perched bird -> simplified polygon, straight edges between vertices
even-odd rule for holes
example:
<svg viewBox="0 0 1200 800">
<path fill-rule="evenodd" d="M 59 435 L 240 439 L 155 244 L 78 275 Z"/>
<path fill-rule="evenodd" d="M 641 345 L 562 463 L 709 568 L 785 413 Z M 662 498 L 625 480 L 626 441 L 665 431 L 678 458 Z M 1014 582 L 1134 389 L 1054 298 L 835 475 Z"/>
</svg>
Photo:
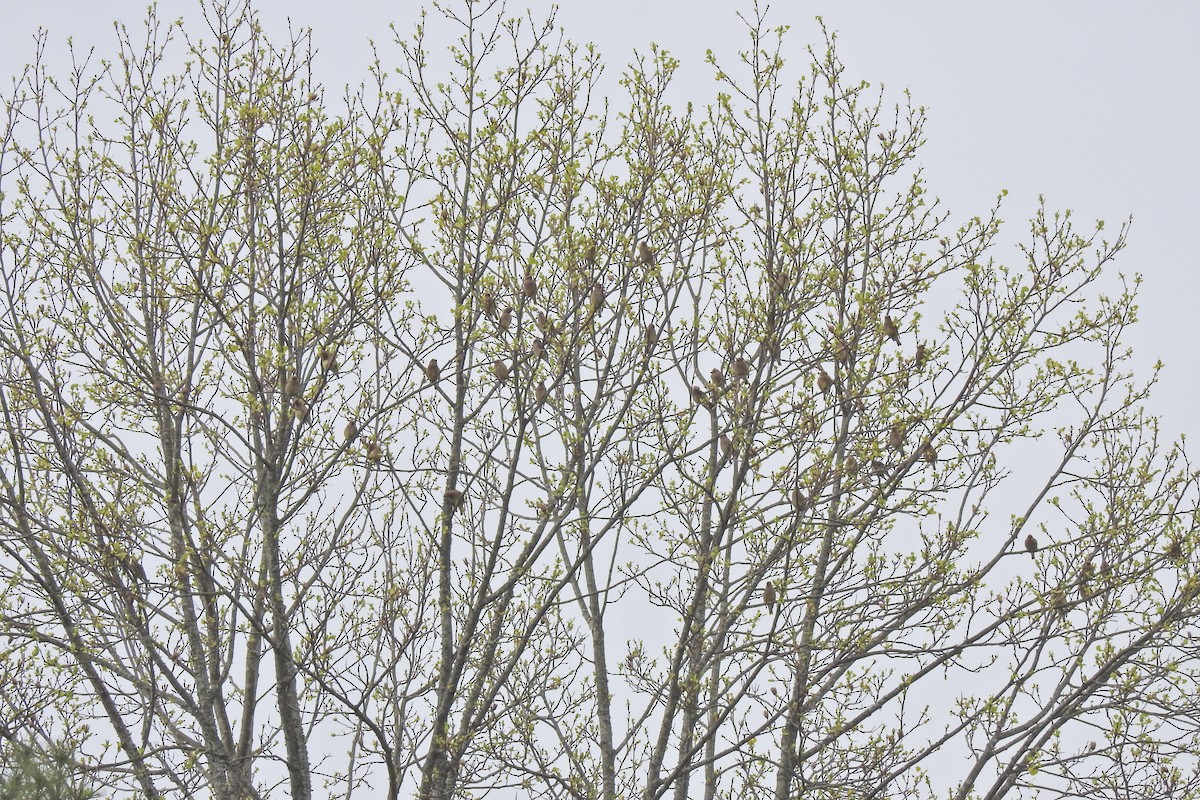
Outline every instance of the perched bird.
<svg viewBox="0 0 1200 800">
<path fill-rule="evenodd" d="M 843 364 L 849 360 L 850 352 L 848 345 L 841 337 L 836 337 L 832 346 L 832 352 L 833 358 L 836 363 Z"/>
<path fill-rule="evenodd" d="M 826 371 L 823 367 L 819 367 L 819 373 L 817 379 L 817 384 L 818 388 L 823 395 L 828 394 L 829 391 L 834 384 L 834 380 Z"/>
<path fill-rule="evenodd" d="M 916 352 L 913 359 L 915 364 L 918 369 L 923 369 L 928 357 L 927 349 L 923 343 L 919 343 L 917 347 Z"/>
<path fill-rule="evenodd" d="M 533 298 L 536 294 L 536 284 L 531 273 L 526 272 L 523 279 L 522 286 L 522 294 L 527 298 Z"/>
<path fill-rule="evenodd" d="M 731 371 L 734 376 L 740 380 L 748 378 L 750 371 L 750 366 L 744 357 L 739 356 L 732 361 Z"/>
<path fill-rule="evenodd" d="M 900 344 L 899 330 L 895 322 L 891 316 L 885 314 L 882 326 L 885 336 L 893 340 L 896 344 Z"/>
<path fill-rule="evenodd" d="M 293 415 L 297 420 L 302 421 L 308 418 L 309 408 L 303 399 L 299 398 L 295 398 L 293 401 L 291 406 Z"/>
<path fill-rule="evenodd" d="M 376 463 L 382 459 L 382 449 L 378 441 L 371 439 L 366 443 L 366 457 L 369 462 Z"/>
<path fill-rule="evenodd" d="M 857 473 L 859 469 L 859 463 L 856 457 L 852 454 L 847 454 L 843 463 L 845 474 L 849 476 Z"/>
<path fill-rule="evenodd" d="M 464 495 L 459 489 L 447 488 L 444 493 L 444 501 L 449 507 L 456 508 L 461 507 Z"/>
<path fill-rule="evenodd" d="M 436 383 L 439 381 L 441 374 L 441 370 L 436 358 L 431 358 L 428 363 L 425 369 L 426 376 L 431 383 Z"/>
<path fill-rule="evenodd" d="M 873 459 L 871 464 L 873 473 L 878 477 L 884 477 L 888 474 L 889 464 L 878 459 Z"/>
<path fill-rule="evenodd" d="M 786 273 L 780 271 L 772 274 L 770 280 L 772 288 L 775 292 L 782 294 L 787 291 L 789 283 L 788 277 Z"/>
<path fill-rule="evenodd" d="M 590 306 L 593 311 L 599 310 L 605 303 L 605 292 L 599 283 L 595 283 L 591 289 L 589 297 Z"/>
<path fill-rule="evenodd" d="M 720 388 L 725 386 L 725 378 L 723 372 L 717 368 L 713 368 L 710 372 L 711 384 L 715 387 Z"/>
<path fill-rule="evenodd" d="M 920 456 L 922 460 L 928 463 L 936 463 L 938 459 L 937 450 L 930 443 L 926 443 L 921 447 Z"/>
<path fill-rule="evenodd" d="M 1082 587 L 1086 587 L 1090 581 L 1094 574 L 1094 567 L 1093 562 L 1090 558 L 1083 566 L 1080 571 L 1079 582 Z"/>
<path fill-rule="evenodd" d="M 642 240 L 638 246 L 638 257 L 640 262 L 647 265 L 653 264 L 654 259 L 654 255 L 646 241 Z"/>
<path fill-rule="evenodd" d="M 298 396 L 301 392 L 301 385 L 298 376 L 295 374 L 289 374 L 286 379 L 284 387 L 285 394 L 292 396 Z"/>
<path fill-rule="evenodd" d="M 322 346 L 319 350 L 319 358 L 322 368 L 326 371 L 336 371 L 337 368 L 336 351 L 333 347 L 326 347 Z"/>
<path fill-rule="evenodd" d="M 647 351 L 652 350 L 659 338 L 659 332 L 655 325 L 651 324 L 647 324 L 645 327 L 645 341 Z"/>
<path fill-rule="evenodd" d="M 799 487 L 792 489 L 791 497 L 791 501 L 794 508 L 797 512 L 802 512 L 806 510 L 808 506 L 809 500 L 801 489 Z"/>
<path fill-rule="evenodd" d="M 343 432 L 345 441 L 350 442 L 356 438 L 358 434 L 358 428 L 355 420 L 352 418 L 347 423 Z"/>
<path fill-rule="evenodd" d="M 507 330 L 511 324 L 513 315 L 513 308 L 508 305 L 502 312 L 497 322 L 497 328 L 502 331 Z"/>
<path fill-rule="evenodd" d="M 1024 542 L 1025 549 L 1030 553 L 1032 558 L 1038 550 L 1038 544 L 1036 539 L 1031 533 L 1025 537 Z"/>
<path fill-rule="evenodd" d="M 537 318 L 537 324 L 540 330 L 542 330 L 545 334 L 549 335 L 553 333 L 553 326 L 549 318 L 545 312 L 539 312 Z"/>
<path fill-rule="evenodd" d="M 544 380 L 540 380 L 536 386 L 534 392 L 536 401 L 539 405 L 544 402 L 548 394 L 548 390 Z"/>
<path fill-rule="evenodd" d="M 1183 558 L 1183 550 L 1181 542 L 1178 538 L 1172 538 L 1170 544 L 1166 553 L 1167 557 L 1173 560 L 1179 560 Z"/>
<path fill-rule="evenodd" d="M 503 382 L 508 379 L 510 372 L 509 366 L 499 359 L 498 359 L 493 362 L 492 369 L 493 373 L 499 382 Z"/>
<path fill-rule="evenodd" d="M 765 585 L 763 591 L 763 600 L 769 612 L 773 612 L 777 597 L 776 594 L 776 590 L 772 582 L 768 581 Z"/>
<path fill-rule="evenodd" d="M 482 300 L 482 310 L 486 316 L 491 317 L 495 315 L 497 307 L 497 301 L 492 293 L 488 292 L 484 296 Z"/>
<path fill-rule="evenodd" d="M 546 351 L 544 343 L 541 338 L 536 338 L 532 341 L 531 350 L 531 354 L 534 359 L 539 359 L 546 360 Z"/>
<path fill-rule="evenodd" d="M 902 451 L 905 439 L 903 426 L 898 423 L 891 426 L 888 433 L 887 444 L 889 448 L 898 452 Z"/>
<path fill-rule="evenodd" d="M 585 261 L 590 266 L 595 264 L 596 258 L 596 247 L 594 243 L 588 243 L 585 253 Z"/>
<path fill-rule="evenodd" d="M 733 453 L 733 442 L 726 432 L 720 435 L 719 443 L 722 454 L 725 458 L 731 457 Z"/>
<path fill-rule="evenodd" d="M 694 385 L 691 390 L 691 394 L 693 401 L 709 409 L 713 408 L 712 402 L 708 395 L 701 387 Z"/>
</svg>

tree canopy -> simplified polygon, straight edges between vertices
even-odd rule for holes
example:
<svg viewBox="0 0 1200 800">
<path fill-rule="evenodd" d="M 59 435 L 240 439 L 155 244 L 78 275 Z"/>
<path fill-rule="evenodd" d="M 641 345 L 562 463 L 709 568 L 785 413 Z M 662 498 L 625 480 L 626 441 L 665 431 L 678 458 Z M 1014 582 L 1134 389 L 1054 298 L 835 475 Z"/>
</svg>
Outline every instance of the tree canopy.
<svg viewBox="0 0 1200 800">
<path fill-rule="evenodd" d="M 716 92 L 678 107 L 675 58 L 655 46 L 633 61 L 609 98 L 599 51 L 574 43 L 549 19 L 507 18 L 495 3 L 459 2 L 435 10 L 459 37 L 449 47 L 423 24 L 380 51 L 364 85 L 335 100 L 315 72 L 309 33 L 281 39 L 265 31 L 250 4 L 206 0 L 200 27 L 150 16 L 143 30 L 119 26 L 117 56 L 55 72 L 40 54 L 6 102 L 0 182 L 0 738 L 69 747 L 71 767 L 113 797 L 275 797 L 802 798 L 1198 797 L 1196 772 L 1196 470 L 1141 408 L 1154 378 L 1134 378 L 1123 336 L 1136 317 L 1136 280 L 1113 271 L 1127 231 L 1078 227 L 1069 212 L 1038 207 L 1015 248 L 1003 246 L 1000 205 L 961 220 L 940 207 L 920 178 L 924 109 L 848 77 L 832 34 L 789 63 L 786 29 L 747 13 L 744 51 L 732 63 L 711 54 Z"/>
</svg>

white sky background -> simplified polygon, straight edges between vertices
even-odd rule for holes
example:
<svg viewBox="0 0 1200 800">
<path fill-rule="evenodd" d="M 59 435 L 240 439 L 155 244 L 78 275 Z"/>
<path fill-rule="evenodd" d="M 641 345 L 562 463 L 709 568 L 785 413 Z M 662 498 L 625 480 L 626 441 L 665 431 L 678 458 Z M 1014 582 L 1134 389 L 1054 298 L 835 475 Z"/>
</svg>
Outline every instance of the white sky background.
<svg viewBox="0 0 1200 800">
<path fill-rule="evenodd" d="M 1159 357 L 1167 364 L 1151 405 L 1171 435 L 1200 433 L 1194 408 L 1200 377 L 1196 369 L 1196 298 L 1200 291 L 1200 258 L 1190 240 L 1200 220 L 1200 149 L 1195 142 L 1200 110 L 1195 83 L 1200 80 L 1200 3 L 1168 2 L 1148 3 L 1022 0 L 1002 3 L 839 1 L 822 3 L 775 0 L 772 20 L 793 26 L 789 40 L 797 65 L 806 59 L 803 46 L 822 42 L 814 17 L 820 14 L 839 37 L 839 54 L 850 78 L 885 84 L 891 102 L 907 87 L 928 112 L 927 145 L 920 155 L 930 193 L 941 198 L 957 220 L 984 213 L 1002 188 L 1011 192 L 1002 210 L 1009 242 L 1024 236 L 1039 193 L 1052 208 L 1072 208 L 1083 233 L 1100 217 L 1114 234 L 1123 218 L 1134 215 L 1130 246 L 1116 261 L 1120 272 L 1145 276 L 1140 298 L 1142 320 L 1130 336 L 1142 377 Z M 562 0 L 558 21 L 570 39 L 596 42 L 614 82 L 636 48 L 645 52 L 654 41 L 683 61 L 676 94 L 702 105 L 714 98 L 716 87 L 703 55 L 709 47 L 730 67 L 746 43 L 735 12 L 753 8 L 750 0 Z M 366 81 L 372 37 L 385 57 L 393 53 L 389 21 L 407 36 L 425 0 L 263 0 L 257 4 L 268 27 L 312 26 L 319 51 L 317 69 L 334 103 L 344 85 Z M 6 1 L 0 37 L 0 88 L 33 57 L 33 34 L 40 25 L 50 30 L 49 61 L 67 67 L 66 37 L 107 57 L 116 50 L 111 21 L 118 19 L 136 29 L 145 15 L 145 0 L 51 0 L 19 3 Z M 197 18 L 195 0 L 166 0 L 158 5 L 164 17 Z M 508 0 L 511 14 L 530 7 L 538 18 L 552 7 L 546 0 Z M 1016 264 L 1016 252 L 1004 249 L 995 255 Z"/>
</svg>

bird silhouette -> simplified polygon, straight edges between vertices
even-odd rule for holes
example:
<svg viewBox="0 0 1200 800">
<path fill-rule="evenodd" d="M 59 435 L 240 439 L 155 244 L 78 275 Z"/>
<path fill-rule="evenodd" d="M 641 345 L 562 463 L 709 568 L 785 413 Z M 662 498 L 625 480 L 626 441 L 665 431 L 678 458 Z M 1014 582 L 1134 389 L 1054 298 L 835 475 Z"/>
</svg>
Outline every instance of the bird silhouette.
<svg viewBox="0 0 1200 800">
<path fill-rule="evenodd" d="M 522 282 L 522 294 L 527 298 L 532 299 L 536 294 L 536 283 L 531 273 L 526 272 Z"/>
<path fill-rule="evenodd" d="M 802 512 L 806 510 L 808 506 L 809 500 L 801 489 L 799 487 L 792 489 L 791 497 L 791 501 L 794 508 L 797 512 Z"/>
<path fill-rule="evenodd" d="M 345 441 L 350 442 L 356 438 L 358 434 L 358 428 L 355 420 L 352 418 L 347 423 L 343 432 Z"/>
<path fill-rule="evenodd" d="M 733 453 L 733 443 L 728 434 L 724 433 L 719 437 L 719 442 L 722 455 L 726 458 L 730 458 Z"/>
<path fill-rule="evenodd" d="M 699 386 L 693 385 L 691 392 L 693 401 L 709 409 L 713 409 L 713 404 L 707 393 Z"/>
<path fill-rule="evenodd" d="M 461 506 L 463 501 L 464 496 L 462 492 L 457 489 L 450 488 L 445 490 L 444 495 L 444 500 L 447 505 L 452 508 L 457 508 Z"/>
<path fill-rule="evenodd" d="M 773 582 L 768 581 L 765 585 L 763 591 L 763 600 L 769 612 L 773 612 L 777 597 L 775 588 Z"/>
<path fill-rule="evenodd" d="M 882 326 L 885 336 L 893 340 L 896 344 L 900 344 L 899 330 L 893 318 L 889 315 L 885 315 Z"/>
<path fill-rule="evenodd" d="M 1182 544 L 1178 538 L 1172 538 L 1170 544 L 1166 553 L 1167 557 L 1173 560 L 1181 560 L 1183 557 L 1183 551 Z"/>
<path fill-rule="evenodd" d="M 859 469 L 859 463 L 856 457 L 852 454 L 847 454 L 843 462 L 844 472 L 848 477 L 857 473 Z"/>
<path fill-rule="evenodd" d="M 366 457 L 369 462 L 376 463 L 382 459 L 382 449 L 378 441 L 371 439 L 366 444 Z"/>
<path fill-rule="evenodd" d="M 594 243 L 589 243 L 585 252 L 585 261 L 590 266 L 595 264 L 596 258 L 596 247 Z"/>
<path fill-rule="evenodd" d="M 923 369 L 926 363 L 928 356 L 928 352 L 926 347 L 923 343 L 919 343 L 914 356 L 914 362 L 918 370 L 919 369 Z"/>
<path fill-rule="evenodd" d="M 897 423 L 890 427 L 887 440 L 887 447 L 898 452 L 902 451 L 905 439 L 903 426 Z"/>
<path fill-rule="evenodd" d="M 318 350 L 320 363 L 323 369 L 328 372 L 333 372 L 337 370 L 336 350 L 332 347 L 322 347 Z"/>
<path fill-rule="evenodd" d="M 495 314 L 497 309 L 497 302 L 493 294 L 489 292 L 483 296 L 482 303 L 482 309 L 485 315 L 492 318 Z"/>
<path fill-rule="evenodd" d="M 654 255 L 647 242 L 643 240 L 638 244 L 638 257 L 641 263 L 648 265 L 653 264 L 654 259 Z"/>
<path fill-rule="evenodd" d="M 436 358 L 431 358 L 428 363 L 425 369 L 426 376 L 431 383 L 437 383 L 441 376 L 441 370 Z"/>
<path fill-rule="evenodd" d="M 299 379 L 296 374 L 288 374 L 284 386 L 284 393 L 289 396 L 298 396 L 301 392 L 301 387 Z"/>
<path fill-rule="evenodd" d="M 502 312 L 497 322 L 497 328 L 501 331 L 507 330 L 511 324 L 513 316 L 513 308 L 508 305 Z"/>
<path fill-rule="evenodd" d="M 548 390 L 544 380 L 540 380 L 535 387 L 535 399 L 538 404 L 540 404 L 544 402 L 548 394 Z"/>
<path fill-rule="evenodd" d="M 592 310 L 597 312 L 605 303 L 605 292 L 599 283 L 595 283 L 590 291 L 589 302 Z"/>
<path fill-rule="evenodd" d="M 1025 549 L 1029 552 L 1032 558 L 1039 548 L 1036 538 L 1031 533 L 1025 537 L 1024 542 Z"/>
<path fill-rule="evenodd" d="M 922 460 L 928 463 L 936 463 L 938 459 L 937 451 L 931 443 L 927 443 L 922 446 L 920 453 L 920 456 Z"/>
<path fill-rule="evenodd" d="M 531 354 L 534 359 L 546 360 L 546 351 L 544 341 L 540 338 L 534 338 L 531 345 Z"/>
<path fill-rule="evenodd" d="M 850 352 L 848 345 L 841 337 L 836 337 L 833 343 L 832 350 L 833 360 L 839 364 L 844 364 L 849 360 Z"/>
<path fill-rule="evenodd" d="M 649 351 L 653 349 L 657 342 L 659 337 L 658 329 L 652 323 L 645 326 L 645 336 L 646 350 Z"/>
<path fill-rule="evenodd" d="M 509 366 L 501 360 L 498 359 L 493 362 L 492 369 L 493 373 L 499 382 L 503 382 L 508 379 L 510 372 Z"/>
<path fill-rule="evenodd" d="M 740 380 L 745 380 L 750 375 L 750 366 L 744 357 L 739 356 L 732 361 L 731 371 L 734 376 Z"/>
<path fill-rule="evenodd" d="M 713 368 L 710 373 L 711 384 L 717 388 L 725 387 L 725 377 L 722 371 L 717 368 Z"/>
<path fill-rule="evenodd" d="M 818 388 L 823 395 L 828 394 L 829 391 L 834 384 L 834 380 L 826 371 L 823 367 L 819 367 L 819 373 L 817 379 L 817 384 Z"/>
</svg>

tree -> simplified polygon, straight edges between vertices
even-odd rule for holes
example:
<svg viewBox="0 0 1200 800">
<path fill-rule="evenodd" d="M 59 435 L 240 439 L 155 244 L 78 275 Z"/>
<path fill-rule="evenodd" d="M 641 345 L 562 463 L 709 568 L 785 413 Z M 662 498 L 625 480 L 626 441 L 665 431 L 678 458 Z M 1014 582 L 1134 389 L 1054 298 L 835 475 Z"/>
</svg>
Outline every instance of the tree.
<svg viewBox="0 0 1200 800">
<path fill-rule="evenodd" d="M 36 747 L 26 742 L 17 741 L 10 744 L 3 767 L 0 771 L 0 800 L 89 800 L 96 795 L 75 777 L 69 764 L 69 752 L 59 746 L 46 753 L 40 752 Z"/>
<path fill-rule="evenodd" d="M 246 798 L 331 796 L 748 797 L 1195 797 L 1197 663 L 1186 635 L 1197 613 L 1195 475 L 1181 446 L 1160 443 L 1120 337 L 1135 320 L 1135 284 L 1108 271 L 1127 236 L 1078 231 L 1069 213 L 1038 209 L 1015 263 L 1001 259 L 999 207 L 958 225 L 928 197 L 916 165 L 925 116 L 846 78 L 830 35 L 796 80 L 782 57 L 783 30 L 750 16 L 748 48 L 735 71 L 712 61 L 721 91 L 709 106 L 671 107 L 676 60 L 656 47 L 624 72 L 618 115 L 601 104 L 601 55 L 558 38 L 552 20 L 505 20 L 490 3 L 442 10 L 460 35 L 442 74 L 422 25 L 336 113 L 313 73 L 308 35 L 274 44 L 245 4 L 206 3 L 204 36 L 151 16 L 143 39 L 120 27 L 119 57 L 54 78 L 39 58 L 10 100 L 3 150 L 2 488 L 6 739 L 33 725 L 80 742 L 78 760 L 117 796 Z"/>
</svg>

